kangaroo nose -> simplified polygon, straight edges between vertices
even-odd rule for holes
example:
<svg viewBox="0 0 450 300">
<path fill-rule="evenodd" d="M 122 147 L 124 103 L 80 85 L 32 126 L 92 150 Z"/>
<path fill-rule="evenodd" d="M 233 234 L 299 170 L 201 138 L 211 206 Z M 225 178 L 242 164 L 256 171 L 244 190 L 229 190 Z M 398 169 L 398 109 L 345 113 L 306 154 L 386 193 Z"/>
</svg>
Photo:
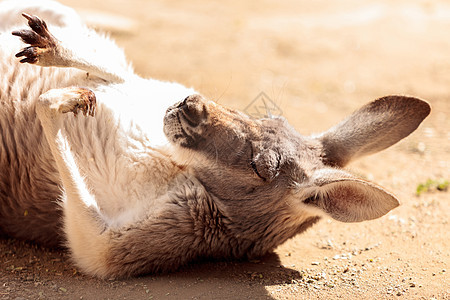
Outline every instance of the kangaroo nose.
<svg viewBox="0 0 450 300">
<path fill-rule="evenodd" d="M 179 103 L 178 107 L 182 115 L 186 121 L 191 127 L 195 127 L 199 125 L 202 121 L 206 120 L 208 115 L 207 110 L 205 105 L 205 101 L 203 97 L 199 95 L 191 95 L 186 98 L 181 102 Z"/>
</svg>

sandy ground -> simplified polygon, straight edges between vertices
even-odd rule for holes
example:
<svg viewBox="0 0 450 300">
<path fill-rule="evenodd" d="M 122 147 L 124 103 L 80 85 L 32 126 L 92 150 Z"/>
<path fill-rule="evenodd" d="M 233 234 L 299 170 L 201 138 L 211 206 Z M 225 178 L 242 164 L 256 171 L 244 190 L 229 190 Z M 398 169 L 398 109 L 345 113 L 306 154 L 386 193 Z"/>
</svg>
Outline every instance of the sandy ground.
<svg viewBox="0 0 450 300">
<path fill-rule="evenodd" d="M 76 270 L 65 253 L 11 240 L 0 240 L 0 299 L 308 299 L 450 299 L 449 265 L 450 245 L 449 222 L 450 192 L 431 191 L 416 197 L 416 186 L 429 180 L 450 179 L 450 15 L 450 5 L 445 1 L 353 1 L 302 1 L 294 0 L 246 2 L 242 1 L 199 1 L 135 0 L 87 1 L 68 0 L 63 2 L 77 8 L 90 24 L 109 30 L 142 76 L 175 81 L 194 87 L 206 96 L 228 106 L 243 110 L 261 91 L 274 101 L 288 120 L 304 135 L 327 129 L 358 107 L 375 98 L 389 94 L 409 94 L 428 100 L 433 108 L 432 114 L 413 135 L 386 151 L 355 162 L 348 169 L 380 184 L 398 195 L 402 205 L 381 219 L 357 224 L 345 224 L 325 219 L 304 234 L 289 241 L 267 257 L 251 262 L 206 262 L 188 266 L 175 273 L 124 280 L 99 280 L 84 276 Z M 124 17 L 108 25 L 108 14 Z"/>
</svg>

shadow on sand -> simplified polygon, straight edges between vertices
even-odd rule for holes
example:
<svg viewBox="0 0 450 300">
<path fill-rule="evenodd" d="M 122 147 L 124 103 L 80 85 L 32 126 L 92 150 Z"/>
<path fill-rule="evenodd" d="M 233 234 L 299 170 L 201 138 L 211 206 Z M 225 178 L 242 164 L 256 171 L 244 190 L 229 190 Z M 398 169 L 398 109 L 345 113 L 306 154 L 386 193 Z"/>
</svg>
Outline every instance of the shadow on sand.
<svg viewBox="0 0 450 300">
<path fill-rule="evenodd" d="M 19 297 L 34 299 L 62 298 L 75 299 L 244 299 L 272 299 L 265 287 L 287 283 L 302 277 L 298 271 L 281 266 L 279 257 L 275 254 L 270 254 L 258 260 L 252 261 L 207 261 L 197 262 L 187 266 L 174 273 L 154 275 L 128 279 L 110 279 L 104 280 L 93 278 L 80 274 L 70 261 L 66 251 L 43 248 L 37 245 L 10 239 L 0 239 L 0 299 L 15 299 Z"/>
</svg>

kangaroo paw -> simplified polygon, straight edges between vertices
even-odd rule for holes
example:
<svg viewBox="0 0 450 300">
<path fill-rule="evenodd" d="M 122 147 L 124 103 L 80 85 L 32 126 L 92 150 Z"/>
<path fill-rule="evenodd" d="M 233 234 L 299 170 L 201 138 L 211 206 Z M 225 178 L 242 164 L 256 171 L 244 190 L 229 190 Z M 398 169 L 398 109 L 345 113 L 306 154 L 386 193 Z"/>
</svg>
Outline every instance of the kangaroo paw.
<svg viewBox="0 0 450 300">
<path fill-rule="evenodd" d="M 68 110 L 66 112 L 70 111 L 74 113 L 74 115 L 78 115 L 78 111 L 83 111 L 81 112 L 85 115 L 93 116 L 95 115 L 96 105 L 96 97 L 94 93 L 90 89 L 84 88 L 75 88 L 75 89 L 74 93 L 78 93 L 79 94 L 79 98 L 75 102 L 71 108 L 69 104 L 68 106 Z"/>
<path fill-rule="evenodd" d="M 26 47 L 16 54 L 15 56 L 19 58 L 24 57 L 19 61 L 22 63 L 26 63 L 35 64 L 40 62 L 44 56 L 53 54 L 53 57 L 56 50 L 57 40 L 49 31 L 45 22 L 38 17 L 29 15 L 25 13 L 21 14 L 28 20 L 28 24 L 31 29 L 26 29 L 17 31 L 13 31 L 12 34 L 21 38 L 23 42 L 31 46 Z"/>
<path fill-rule="evenodd" d="M 50 90 L 40 96 L 41 103 L 48 107 L 52 110 L 57 111 L 60 113 L 64 113 L 73 112 L 76 116 L 80 110 L 84 115 L 94 116 L 96 108 L 96 98 L 94 93 L 90 90 L 86 88 L 76 87 L 67 87 L 69 88 L 56 89 Z"/>
</svg>

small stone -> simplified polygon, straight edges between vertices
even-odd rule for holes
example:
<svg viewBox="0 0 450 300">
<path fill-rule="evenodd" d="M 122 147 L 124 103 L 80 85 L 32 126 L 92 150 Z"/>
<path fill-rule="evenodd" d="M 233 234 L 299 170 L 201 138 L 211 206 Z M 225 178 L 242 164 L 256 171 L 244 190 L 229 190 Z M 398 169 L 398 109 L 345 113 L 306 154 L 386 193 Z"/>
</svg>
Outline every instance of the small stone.
<svg viewBox="0 0 450 300">
<path fill-rule="evenodd" d="M 417 146 L 417 151 L 420 153 L 424 153 L 426 151 L 426 147 L 425 143 L 421 142 L 419 142 Z"/>
<path fill-rule="evenodd" d="M 415 287 L 417 285 L 413 282 L 410 282 L 409 286 L 411 287 Z"/>
<path fill-rule="evenodd" d="M 311 262 L 311 265 L 320 265 L 320 262 L 314 261 L 315 262 Z"/>
</svg>

